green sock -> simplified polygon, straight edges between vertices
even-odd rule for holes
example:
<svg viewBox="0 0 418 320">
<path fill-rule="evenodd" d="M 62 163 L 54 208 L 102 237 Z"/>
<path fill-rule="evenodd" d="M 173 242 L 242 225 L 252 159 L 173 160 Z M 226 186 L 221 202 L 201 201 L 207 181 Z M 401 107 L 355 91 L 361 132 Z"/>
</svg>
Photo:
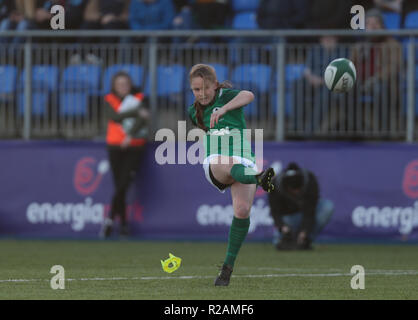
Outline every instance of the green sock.
<svg viewBox="0 0 418 320">
<path fill-rule="evenodd" d="M 231 169 L 230 173 L 234 180 L 244 184 L 257 184 L 257 181 L 256 176 L 257 172 L 250 168 L 248 168 L 241 164 L 235 164 Z"/>
<path fill-rule="evenodd" d="M 250 218 L 243 219 L 239 219 L 233 216 L 233 220 L 230 229 L 229 233 L 228 240 L 227 254 L 224 263 L 229 265 L 233 267 L 237 256 L 241 246 L 245 239 L 249 229 L 250 223 Z"/>
</svg>

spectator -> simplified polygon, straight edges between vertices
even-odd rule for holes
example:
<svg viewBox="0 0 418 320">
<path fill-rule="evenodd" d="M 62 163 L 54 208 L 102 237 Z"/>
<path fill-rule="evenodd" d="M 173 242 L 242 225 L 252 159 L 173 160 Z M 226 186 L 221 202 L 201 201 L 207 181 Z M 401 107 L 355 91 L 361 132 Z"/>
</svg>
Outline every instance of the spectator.
<svg viewBox="0 0 418 320">
<path fill-rule="evenodd" d="M 129 12 L 129 20 L 130 28 L 134 30 L 162 30 L 171 29 L 175 13 L 174 7 L 171 0 L 131 0 Z"/>
<path fill-rule="evenodd" d="M 68 0 L 64 1 L 60 0 L 36 0 L 35 6 L 34 23 L 34 28 L 44 30 L 51 30 L 50 22 L 52 17 L 51 12 L 51 8 L 55 5 L 60 5 L 64 6 L 65 12 L 65 29 L 68 30 L 79 29 L 83 21 L 83 16 L 86 5 L 88 0 Z M 55 42 L 58 43 L 73 43 L 77 41 L 77 39 L 73 37 L 58 37 L 54 38 L 34 38 L 34 42 L 45 43 Z"/>
<path fill-rule="evenodd" d="M 130 0 L 89 0 L 84 22 L 81 27 L 82 29 L 93 30 L 97 30 L 104 29 L 102 30 L 113 29 L 128 29 L 129 25 L 128 24 L 129 10 Z"/>
<path fill-rule="evenodd" d="M 215 30 L 218 29 L 226 29 L 227 21 L 231 18 L 232 12 L 231 6 L 229 0 L 190 0 L 186 5 L 182 7 L 182 11 L 177 15 L 173 22 L 173 27 L 178 30 L 203 29 Z M 214 42 L 220 42 L 220 39 L 216 38 L 209 38 L 205 37 L 203 41 Z M 199 41 L 202 39 L 195 37 L 191 37 L 186 40 L 190 43 Z M 173 42 L 180 42 L 177 37 Z"/>
<path fill-rule="evenodd" d="M 346 29 L 350 27 L 351 14 L 350 11 L 352 6 L 357 3 L 352 0 L 340 0 L 336 1 L 322 0 L 310 0 L 309 3 L 310 7 L 307 26 L 311 29 Z"/>
<path fill-rule="evenodd" d="M 105 96 L 105 106 L 108 117 L 107 137 L 106 138 L 109 159 L 113 176 L 115 190 L 112 199 L 110 216 L 104 220 L 101 232 L 101 236 L 105 238 L 109 237 L 113 231 L 115 218 L 119 216 L 121 225 L 120 231 L 121 235 L 128 235 L 129 233 L 126 218 L 126 196 L 128 189 L 140 166 L 145 149 L 147 132 L 147 125 L 149 117 L 149 113 L 144 105 L 144 95 L 134 90 L 130 76 L 124 72 L 120 72 L 115 75 L 112 80 L 112 92 Z"/>
<path fill-rule="evenodd" d="M 261 0 L 257 12 L 257 23 L 260 29 L 299 29 L 304 28 L 309 11 L 308 0 L 295 0 L 291 1 L 283 0 Z M 263 43 L 279 42 L 280 39 L 268 37 L 266 38 L 247 39 L 251 42 L 257 41 Z M 289 43 L 301 42 L 301 38 L 288 38 L 285 40 Z"/>
<path fill-rule="evenodd" d="M 338 46 L 338 38 L 335 36 L 322 36 L 319 40 L 320 47 L 311 47 L 308 52 L 306 64 L 306 68 L 304 73 L 304 77 L 309 84 L 314 88 L 318 88 L 323 86 L 324 84 L 323 74 L 326 67 L 330 61 L 339 57 Z"/>
<path fill-rule="evenodd" d="M 265 29 L 295 29 L 304 28 L 306 20 L 308 16 L 308 0 L 295 0 L 291 1 L 285 0 L 261 0 L 257 13 L 257 22 L 260 28 Z"/>
<path fill-rule="evenodd" d="M 402 10 L 402 6 L 403 0 L 374 0 L 374 5 L 375 7 L 384 11 L 390 11 L 400 13 Z"/>
<path fill-rule="evenodd" d="M 405 19 L 408 14 L 409 13 L 413 11 L 418 11 L 418 1 L 414 0 L 374 0 L 374 7 L 381 10 L 384 11 L 399 13 L 401 16 L 400 28 L 404 28 L 405 26 Z M 370 7 L 369 9 L 374 8 Z"/>
<path fill-rule="evenodd" d="M 0 0 L 0 23 L 4 19 L 8 18 L 11 12 L 14 7 L 13 4 L 13 0 Z"/>
<path fill-rule="evenodd" d="M 175 17 L 173 21 L 173 28 L 179 30 L 187 30 L 194 29 L 195 27 L 193 23 L 192 12 L 190 2 L 193 0 L 174 0 L 173 2 L 175 9 L 175 13 L 176 11 Z"/>
<path fill-rule="evenodd" d="M 269 198 L 270 212 L 273 218 L 275 226 L 277 230 L 274 241 L 278 250 L 299 249 L 311 249 L 311 243 L 328 222 L 334 211 L 334 204 L 329 200 L 320 198 L 320 191 L 317 179 L 311 171 L 299 167 L 296 163 L 291 162 L 284 171 L 274 177 L 273 182 L 275 186 L 274 191 L 269 194 Z"/>
<path fill-rule="evenodd" d="M 65 10 L 65 29 L 79 29 L 83 21 L 83 16 L 86 5 L 89 0 L 67 0 L 63 2 L 62 0 L 36 0 L 35 17 L 35 21 L 37 29 L 50 29 L 50 21 L 52 17 L 51 12 L 50 14 L 51 8 L 55 5 L 63 5 Z"/>
<path fill-rule="evenodd" d="M 229 0 L 192 0 L 192 10 L 195 21 L 199 29 L 225 29 L 227 20 L 231 17 L 232 12 L 230 2 Z"/>
<path fill-rule="evenodd" d="M 371 10 L 369 9 L 374 8 L 375 4 L 374 5 L 374 0 L 355 0 L 353 4 L 354 5 L 358 5 L 362 6 L 365 10 L 366 11 Z"/>
<path fill-rule="evenodd" d="M 129 26 L 128 21 L 130 0 L 86 0 L 83 16 L 83 21 L 79 29 L 88 30 L 128 29 Z M 83 63 L 83 58 L 85 63 L 94 64 L 98 65 L 104 63 L 97 53 L 91 48 L 90 48 L 84 52 L 84 56 L 79 49 L 79 51 L 73 54 L 70 60 L 70 64 L 78 64 Z M 111 38 L 107 37 L 97 38 L 84 37 L 77 40 L 79 43 L 87 46 L 90 44 L 107 43 L 118 43 L 119 38 Z"/>
<path fill-rule="evenodd" d="M 9 31 L 11 30 L 22 31 L 30 29 L 33 27 L 33 21 L 35 13 L 35 0 L 16 0 L 12 1 L 6 1 L 3 6 L 3 9 L 5 13 L 5 17 L 0 24 L 0 31 Z M 2 41 L 4 43 L 18 43 L 23 42 L 23 38 L 19 37 L 14 39 L 12 38 L 3 38 Z"/>
<path fill-rule="evenodd" d="M 324 71 L 330 62 L 335 59 L 348 56 L 348 53 L 345 46 L 339 43 L 338 37 L 334 36 L 323 36 L 319 38 L 319 45 L 314 45 L 309 48 L 307 52 L 307 58 L 305 63 L 306 67 L 304 71 L 304 76 L 302 80 L 303 91 L 299 89 L 297 82 L 294 86 L 293 95 L 304 92 L 305 96 L 305 108 L 312 108 L 313 112 L 310 120 L 310 124 L 313 131 L 320 130 L 326 133 L 329 128 L 333 128 L 344 118 L 344 114 L 338 114 L 339 109 L 338 102 L 335 95 L 330 94 L 330 91 L 326 88 L 323 77 Z M 293 101 L 298 101 L 295 95 Z M 307 129 L 307 134 L 310 134 L 308 127 Z M 295 118 L 296 123 L 299 120 Z"/>
<path fill-rule="evenodd" d="M 357 79 L 355 91 L 357 95 L 360 95 L 360 100 L 366 103 L 371 103 L 376 102 L 376 106 L 372 109 L 381 108 L 380 113 L 384 112 L 388 113 L 390 108 L 390 114 L 386 115 L 387 121 L 396 121 L 400 119 L 392 119 L 398 115 L 400 106 L 399 99 L 399 86 L 400 82 L 398 77 L 399 71 L 402 65 L 402 51 L 400 43 L 391 36 L 383 36 L 371 37 L 366 38 L 364 42 L 357 43 L 352 51 L 351 59 L 356 67 L 357 73 Z M 376 9 L 372 9 L 366 12 L 366 30 L 380 30 L 385 29 L 383 17 L 380 11 Z M 363 114 L 364 125 L 370 129 L 373 117 L 369 115 Z M 365 112 L 370 108 L 357 108 Z M 387 127 L 390 123 L 384 123 Z M 365 119 L 369 119 L 368 123 Z M 375 101 L 374 99 L 381 99 Z M 386 105 L 385 109 L 382 108 Z"/>
</svg>

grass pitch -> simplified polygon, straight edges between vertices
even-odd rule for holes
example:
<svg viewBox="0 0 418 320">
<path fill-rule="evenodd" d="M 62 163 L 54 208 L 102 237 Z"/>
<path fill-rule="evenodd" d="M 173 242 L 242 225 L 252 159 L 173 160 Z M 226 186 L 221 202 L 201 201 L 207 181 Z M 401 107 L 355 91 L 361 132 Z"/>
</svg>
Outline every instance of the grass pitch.
<svg viewBox="0 0 418 320">
<path fill-rule="evenodd" d="M 314 251 L 276 252 L 270 243 L 245 243 L 237 260 L 230 287 L 214 287 L 213 283 L 218 271 L 217 266 L 222 263 L 226 250 L 226 243 L 155 242 L 125 241 L 110 242 L 88 241 L 27 241 L 1 240 L 0 245 L 0 299 L 160 299 L 164 300 L 215 299 L 281 300 L 286 299 L 418 299 L 418 258 L 416 245 L 367 245 L 317 244 Z M 53 276 L 50 272 L 53 265 L 62 265 L 65 269 L 65 290 L 51 290 L 50 281 Z M 353 290 L 350 285 L 353 276 L 350 272 L 352 265 L 362 265 L 365 270 L 365 289 Z M 170 275 L 162 270 L 160 260 L 167 260 L 169 252 L 182 258 L 182 267 Z"/>
</svg>

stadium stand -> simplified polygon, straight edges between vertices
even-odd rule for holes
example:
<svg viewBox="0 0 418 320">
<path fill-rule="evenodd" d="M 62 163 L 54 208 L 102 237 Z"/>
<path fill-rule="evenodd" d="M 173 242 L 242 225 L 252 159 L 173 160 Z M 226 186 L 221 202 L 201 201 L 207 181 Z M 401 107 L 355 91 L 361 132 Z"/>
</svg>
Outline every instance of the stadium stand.
<svg viewBox="0 0 418 320">
<path fill-rule="evenodd" d="M 383 12 L 384 21 L 385 25 L 386 28 L 389 29 L 395 30 L 400 29 L 401 19 L 401 17 L 399 13 L 391 12 Z"/>
<path fill-rule="evenodd" d="M 232 25 L 233 29 L 242 30 L 254 30 L 259 28 L 257 23 L 256 14 L 255 12 L 241 12 L 243 13 L 239 13 L 235 14 L 233 20 Z"/>
<path fill-rule="evenodd" d="M 252 11 L 256 11 L 258 9 L 260 0 L 232 0 L 232 8 L 234 12 Z"/>
</svg>

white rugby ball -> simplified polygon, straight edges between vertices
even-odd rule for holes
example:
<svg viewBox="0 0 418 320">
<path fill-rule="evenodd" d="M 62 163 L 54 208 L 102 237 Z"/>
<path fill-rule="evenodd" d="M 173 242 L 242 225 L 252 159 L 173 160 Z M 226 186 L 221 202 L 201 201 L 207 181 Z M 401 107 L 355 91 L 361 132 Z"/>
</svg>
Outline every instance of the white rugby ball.
<svg viewBox="0 0 418 320">
<path fill-rule="evenodd" d="M 328 89 L 335 92 L 342 93 L 348 92 L 354 86 L 356 79 L 356 70 L 353 62 L 348 59 L 344 58 L 339 58 L 332 61 L 327 67 L 325 71 L 324 76 L 325 83 Z"/>
</svg>

